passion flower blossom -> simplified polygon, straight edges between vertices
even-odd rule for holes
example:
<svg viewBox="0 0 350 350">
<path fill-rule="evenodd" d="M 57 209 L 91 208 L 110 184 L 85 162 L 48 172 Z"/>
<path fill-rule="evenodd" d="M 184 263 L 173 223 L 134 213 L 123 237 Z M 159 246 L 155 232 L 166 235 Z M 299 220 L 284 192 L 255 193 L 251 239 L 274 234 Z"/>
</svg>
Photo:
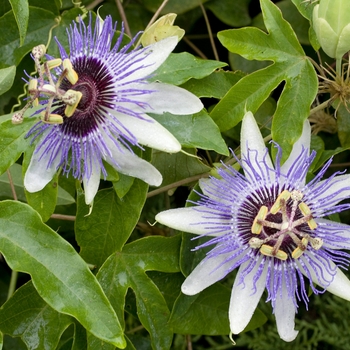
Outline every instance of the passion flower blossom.
<svg viewBox="0 0 350 350">
<path fill-rule="evenodd" d="M 221 178 L 212 177 L 199 183 L 203 193 L 196 206 L 165 211 L 156 216 L 157 221 L 173 228 L 203 236 L 212 236 L 207 243 L 200 245 L 197 249 L 211 245 L 215 246 L 185 280 L 182 286 L 182 293 L 189 295 L 194 295 L 223 278 L 235 269 L 239 268 L 232 290 L 229 311 L 230 326 L 232 333 L 237 334 L 244 330 L 250 320 L 265 289 L 267 290 L 267 301 L 271 302 L 276 320 L 278 333 L 284 341 L 293 341 L 298 333 L 295 329 L 295 316 L 300 300 L 308 304 L 308 284 L 316 295 L 326 290 L 345 299 L 350 301 L 350 282 L 339 268 L 348 266 L 350 255 L 342 250 L 350 248 L 350 226 L 328 220 L 325 216 L 349 209 L 350 205 L 339 203 L 350 196 L 350 176 L 336 173 L 327 179 L 321 180 L 330 163 L 330 160 L 310 182 L 306 184 L 306 175 L 311 164 L 315 157 L 315 151 L 309 153 L 310 143 L 310 124 L 305 122 L 302 137 L 294 144 L 291 154 L 284 164 L 280 165 L 281 149 L 275 144 L 278 149 L 274 167 L 252 113 L 248 112 L 243 118 L 241 136 L 241 157 L 240 164 L 244 172 L 244 176 L 229 165 L 217 170 Z"/>
<path fill-rule="evenodd" d="M 104 22 L 98 20 L 93 28 L 91 17 L 87 27 L 82 21 L 77 25 L 74 21 L 68 30 L 69 54 L 56 38 L 60 54 L 59 59 L 46 55 L 47 61 L 42 65 L 41 59 L 45 56 L 44 47 L 35 47 L 32 54 L 39 74 L 38 79 L 30 79 L 29 86 L 31 101 L 43 105 L 41 120 L 27 134 L 37 143 L 24 179 L 25 188 L 30 192 L 37 192 L 44 188 L 60 168 L 65 175 L 70 173 L 76 178 L 83 181 L 86 203 L 91 204 L 98 189 L 101 175 L 106 178 L 107 174 L 104 162 L 108 163 L 121 173 L 139 178 L 151 185 L 158 186 L 162 183 L 162 175 L 151 164 L 140 158 L 133 152 L 132 147 L 136 146 L 142 149 L 143 145 L 166 152 L 177 152 L 181 150 L 181 145 L 171 133 L 148 115 L 148 113 L 161 114 L 165 112 L 180 115 L 196 113 L 204 107 L 199 99 L 184 89 L 163 83 L 150 81 L 150 76 L 166 59 L 175 47 L 178 41 L 176 36 L 167 38 L 144 48 L 132 49 L 135 39 L 122 48 L 123 30 L 113 45 L 116 26 L 108 16 Z M 13 122 L 20 122 L 23 115 L 23 111 L 14 115 Z"/>
</svg>

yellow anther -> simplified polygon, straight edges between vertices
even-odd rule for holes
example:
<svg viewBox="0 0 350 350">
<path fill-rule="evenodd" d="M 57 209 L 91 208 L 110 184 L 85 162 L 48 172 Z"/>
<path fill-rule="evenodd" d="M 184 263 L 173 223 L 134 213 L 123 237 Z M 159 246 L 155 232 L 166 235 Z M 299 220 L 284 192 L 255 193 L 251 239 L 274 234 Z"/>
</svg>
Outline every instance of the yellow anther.
<svg viewBox="0 0 350 350">
<path fill-rule="evenodd" d="M 46 49 L 45 45 L 42 44 L 42 45 L 35 46 L 32 50 L 32 54 L 34 58 L 38 59 L 42 58 L 45 54 L 46 53 Z"/>
<path fill-rule="evenodd" d="M 62 65 L 63 63 L 63 68 L 67 70 L 67 76 L 66 76 L 69 82 L 73 85 L 78 81 L 78 75 L 73 68 L 71 61 L 67 58 L 65 60 L 64 58 Z"/>
<path fill-rule="evenodd" d="M 44 112 L 42 112 L 41 115 L 41 119 L 44 123 L 49 124 L 62 124 L 63 122 L 63 117 L 61 115 L 57 114 L 49 114 L 47 120 Z"/>
<path fill-rule="evenodd" d="M 292 252 L 292 258 L 294 259 L 298 259 L 304 252 L 304 250 L 303 250 L 298 247 Z"/>
<path fill-rule="evenodd" d="M 307 219 L 307 223 L 310 229 L 313 230 L 317 228 L 317 224 L 313 218 L 312 217 L 312 213 L 310 208 L 303 202 L 301 203 L 300 203 L 298 207 L 303 215 L 305 217 L 309 216 L 310 217 L 308 221 Z"/>
<path fill-rule="evenodd" d="M 29 83 L 28 88 L 29 94 L 37 93 L 38 80 L 36 79 L 31 79 Z"/>
<path fill-rule="evenodd" d="M 281 200 L 284 200 L 285 202 L 291 197 L 291 193 L 287 190 L 284 190 L 278 197 L 273 205 L 270 210 L 270 211 L 271 214 L 275 214 L 280 210 L 281 206 Z"/>
<path fill-rule="evenodd" d="M 259 220 L 265 220 L 266 216 L 268 212 L 268 208 L 266 206 L 262 206 L 259 211 L 253 222 L 251 229 L 251 232 L 254 234 L 260 234 L 262 230 L 263 225 L 259 224 L 258 221 Z"/>
<path fill-rule="evenodd" d="M 308 240 L 305 236 L 303 239 L 302 237 L 301 243 L 292 253 L 292 258 L 297 259 L 303 254 L 307 247 L 309 241 Z"/>
<path fill-rule="evenodd" d="M 46 62 L 49 69 L 52 69 L 58 67 L 62 64 L 62 60 L 59 58 L 55 59 L 53 59 Z"/>
<path fill-rule="evenodd" d="M 56 95 L 56 88 L 53 86 L 49 84 L 44 84 L 41 91 L 43 93 L 51 96 L 52 95 Z"/>
<path fill-rule="evenodd" d="M 249 242 L 248 242 L 251 248 L 255 248 L 256 249 L 261 247 L 263 243 L 263 240 L 262 240 L 258 238 L 254 237 L 250 239 Z"/>
<path fill-rule="evenodd" d="M 318 237 L 314 238 L 310 238 L 310 242 L 313 249 L 318 250 L 322 247 L 323 243 L 323 239 L 321 238 L 317 238 Z"/>
<path fill-rule="evenodd" d="M 287 260 L 288 256 L 284 251 L 280 250 L 279 250 L 276 252 L 274 252 L 274 248 L 272 246 L 266 245 L 265 244 L 261 246 L 260 251 L 263 255 L 271 257 L 274 257 L 284 261 L 285 260 Z"/>
</svg>

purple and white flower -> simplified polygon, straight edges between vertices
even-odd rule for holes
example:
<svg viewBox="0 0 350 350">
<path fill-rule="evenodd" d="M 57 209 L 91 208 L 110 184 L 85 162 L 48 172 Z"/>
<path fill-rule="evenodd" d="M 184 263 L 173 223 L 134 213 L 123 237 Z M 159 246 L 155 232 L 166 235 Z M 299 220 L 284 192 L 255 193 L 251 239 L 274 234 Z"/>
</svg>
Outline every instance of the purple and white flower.
<svg viewBox="0 0 350 350">
<path fill-rule="evenodd" d="M 46 52 L 39 53 L 40 47 L 34 48 L 33 57 L 39 72 L 39 78 L 29 80 L 29 92 L 32 98 L 32 102 L 37 101 L 42 107 L 42 120 L 35 125 L 28 134 L 37 144 L 24 178 L 25 189 L 30 192 L 40 191 L 48 184 L 59 169 L 65 174 L 71 174 L 76 178 L 83 181 L 86 203 L 91 204 L 98 189 L 101 175 L 106 178 L 107 174 L 104 162 L 108 163 L 121 173 L 139 178 L 151 185 L 158 186 L 162 183 L 162 176 L 151 164 L 140 158 L 133 152 L 132 147 L 136 146 L 142 149 L 142 145 L 167 152 L 179 152 L 182 146 L 170 132 L 148 115 L 148 113 L 161 114 L 165 112 L 181 115 L 199 112 L 203 107 L 199 99 L 184 89 L 163 83 L 150 81 L 150 76 L 166 59 L 175 47 L 178 41 L 177 36 L 167 38 L 144 48 L 131 49 L 135 40 L 121 48 L 123 37 L 123 31 L 113 45 L 116 26 L 108 16 L 104 22 L 97 20 L 93 28 L 91 17 L 87 27 L 82 21 L 78 24 L 74 22 L 68 31 L 69 43 L 69 54 L 56 39 L 60 54 L 60 60 L 46 55 L 48 60 L 43 66 L 40 61 Z M 12 120 L 19 123 L 24 116 L 18 112 Z"/>
<path fill-rule="evenodd" d="M 306 175 L 315 155 L 314 151 L 310 153 L 310 124 L 306 121 L 300 138 L 294 145 L 289 158 L 281 165 L 281 149 L 275 144 L 278 150 L 274 166 L 252 113 L 248 112 L 243 118 L 241 134 L 241 158 L 240 162 L 244 176 L 229 165 L 218 169 L 219 178 L 212 178 L 201 181 L 200 186 L 203 193 L 196 206 L 165 211 L 158 214 L 156 220 L 175 229 L 209 237 L 209 241 L 196 249 L 214 245 L 205 258 L 186 279 L 182 286 L 182 293 L 193 296 L 228 275 L 234 269 L 239 268 L 232 290 L 229 312 L 230 327 L 233 334 L 241 333 L 249 322 L 265 289 L 267 293 L 267 301 L 271 302 L 276 320 L 278 333 L 284 341 L 293 341 L 299 333 L 294 329 L 299 300 L 308 305 L 308 285 L 316 295 L 326 290 L 346 300 L 350 300 L 350 282 L 340 269 L 348 267 L 350 255 L 344 251 L 350 249 L 350 226 L 326 219 L 328 215 L 350 209 L 350 204 L 340 203 L 350 197 L 350 176 L 337 172 L 326 179 L 321 180 L 331 162 L 331 159 L 310 182 L 306 183 Z"/>
</svg>

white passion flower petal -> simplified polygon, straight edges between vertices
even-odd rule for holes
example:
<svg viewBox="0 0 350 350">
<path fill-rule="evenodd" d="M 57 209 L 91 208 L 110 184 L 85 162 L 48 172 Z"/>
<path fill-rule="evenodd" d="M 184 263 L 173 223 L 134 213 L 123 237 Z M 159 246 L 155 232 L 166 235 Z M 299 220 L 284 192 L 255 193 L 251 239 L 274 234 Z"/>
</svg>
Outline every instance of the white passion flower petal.
<svg viewBox="0 0 350 350">
<path fill-rule="evenodd" d="M 242 264 L 239 269 L 235 280 L 231 295 L 229 311 L 230 328 L 233 334 L 238 334 L 242 332 L 248 324 L 251 319 L 254 312 L 265 288 L 267 269 L 265 267 L 263 272 L 257 279 L 256 275 L 261 259 L 258 260 L 254 269 L 245 275 L 241 273 L 244 271 L 251 262 L 249 261 Z"/>
<path fill-rule="evenodd" d="M 92 162 L 91 167 L 91 173 L 89 178 L 86 174 L 83 174 L 83 181 L 85 197 L 85 201 L 87 205 L 90 205 L 93 201 L 96 194 L 97 193 L 100 181 L 101 169 L 99 165 L 95 163 L 97 162 Z"/>
<path fill-rule="evenodd" d="M 159 123 L 146 115 L 144 115 L 144 120 L 124 114 L 118 113 L 112 110 L 108 111 L 115 116 L 122 125 L 136 137 L 137 141 L 141 144 L 164 152 L 173 153 L 179 152 L 181 149 L 181 145 L 175 137 L 165 128 Z"/>
<path fill-rule="evenodd" d="M 147 85 L 133 84 L 133 88 L 146 91 L 150 91 L 150 93 L 145 93 L 142 95 L 138 96 L 138 101 L 143 102 L 142 111 L 146 113 L 162 114 L 167 112 L 178 115 L 187 115 L 199 112 L 203 109 L 203 105 L 199 98 L 194 95 L 185 89 L 168 84 L 157 82 L 149 83 Z"/>
<path fill-rule="evenodd" d="M 243 168 L 245 175 L 251 179 L 264 178 L 269 178 L 274 179 L 274 172 L 267 169 L 274 169 L 270 156 L 267 152 L 267 149 L 256 121 L 252 113 L 249 110 L 244 116 L 242 120 L 241 137 L 241 157 L 243 164 Z"/>
<path fill-rule="evenodd" d="M 234 263 L 231 258 L 232 254 L 230 251 L 230 253 L 220 254 L 213 257 L 202 260 L 200 264 L 194 269 L 186 279 L 182 285 L 181 289 L 184 294 L 189 295 L 194 295 L 198 293 L 220 280 L 224 278 L 229 272 L 231 267 Z M 238 256 L 241 260 L 242 255 Z"/>
<path fill-rule="evenodd" d="M 36 149 L 32 156 L 31 160 L 24 177 L 24 186 L 27 191 L 31 193 L 41 191 L 52 179 L 57 170 L 57 167 L 60 162 L 61 154 L 60 150 L 57 155 L 53 160 L 51 164 L 50 163 L 51 153 L 36 152 Z"/>
<path fill-rule="evenodd" d="M 293 302 L 293 298 L 288 295 L 288 291 L 284 280 L 282 283 L 282 290 L 277 292 L 274 311 L 275 313 L 277 328 L 280 338 L 287 342 L 290 342 L 294 340 L 299 332 L 294 329 L 295 325 L 295 320 L 296 308 Z"/>
<path fill-rule="evenodd" d="M 120 80 L 120 83 L 124 84 L 146 78 L 163 64 L 173 50 L 176 46 L 178 42 L 178 36 L 172 36 L 150 45 L 143 49 L 131 52 L 125 58 L 133 62 L 125 71 L 125 75 L 124 79 Z"/>
<path fill-rule="evenodd" d="M 327 291 L 332 293 L 333 294 L 346 300 L 350 301 L 350 282 L 349 280 L 343 272 L 338 268 L 336 268 L 336 273 L 333 280 L 326 289 Z"/>
<path fill-rule="evenodd" d="M 119 172 L 126 175 L 139 178 L 140 179 L 152 186 L 159 186 L 162 181 L 162 176 L 158 170 L 152 165 L 125 148 L 121 144 L 117 147 L 114 142 L 106 138 L 106 142 L 111 153 L 111 155 L 106 155 L 105 157 L 107 162 L 110 164 Z"/>
<path fill-rule="evenodd" d="M 300 155 L 302 151 L 303 150 L 307 151 L 307 157 L 309 154 L 311 138 L 311 129 L 310 124 L 308 120 L 306 120 L 303 125 L 303 128 L 302 133 L 298 140 L 294 143 L 292 150 L 288 158 L 281 167 L 281 173 L 286 174 L 287 174 L 292 165 L 296 162 L 295 161 Z M 305 181 L 304 179 L 304 183 L 305 185 Z"/>
<path fill-rule="evenodd" d="M 216 236 L 219 234 L 217 232 L 213 233 L 217 226 L 222 226 L 227 225 L 227 221 L 220 220 L 217 216 L 213 217 L 206 213 L 208 209 L 205 207 L 197 206 L 195 207 L 181 208 L 164 211 L 156 215 L 155 219 L 158 222 L 173 228 L 177 230 L 195 234 L 205 234 L 209 236 Z"/>
</svg>

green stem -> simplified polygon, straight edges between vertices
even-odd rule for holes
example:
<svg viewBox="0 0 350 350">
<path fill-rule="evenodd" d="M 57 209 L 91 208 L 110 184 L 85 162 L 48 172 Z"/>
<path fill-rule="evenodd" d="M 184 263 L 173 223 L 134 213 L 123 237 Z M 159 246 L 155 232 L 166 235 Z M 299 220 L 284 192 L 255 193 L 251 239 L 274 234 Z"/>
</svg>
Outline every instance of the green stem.
<svg viewBox="0 0 350 350">
<path fill-rule="evenodd" d="M 319 105 L 312 109 L 310 111 L 309 115 L 311 115 L 325 108 L 330 104 L 331 100 L 330 98 L 329 100 L 325 101 Z"/>
<path fill-rule="evenodd" d="M 337 58 L 336 61 L 336 70 L 337 76 L 341 77 L 342 69 L 342 58 Z"/>
<path fill-rule="evenodd" d="M 11 298 L 11 297 L 14 293 L 16 289 L 16 287 L 18 276 L 18 272 L 13 270 L 11 276 L 9 288 L 8 293 L 7 300 Z"/>
</svg>

